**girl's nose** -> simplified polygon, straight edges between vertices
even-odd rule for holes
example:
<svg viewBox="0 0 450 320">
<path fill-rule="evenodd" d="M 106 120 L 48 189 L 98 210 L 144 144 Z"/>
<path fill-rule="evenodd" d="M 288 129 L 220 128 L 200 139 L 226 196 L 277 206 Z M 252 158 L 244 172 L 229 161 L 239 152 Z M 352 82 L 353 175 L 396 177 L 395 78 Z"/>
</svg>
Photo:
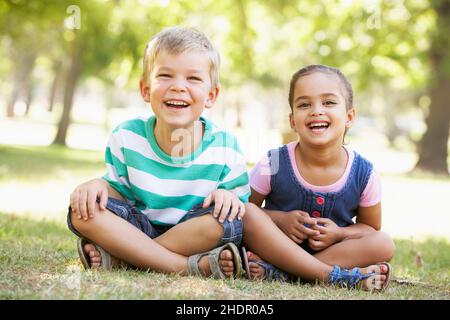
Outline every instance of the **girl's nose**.
<svg viewBox="0 0 450 320">
<path fill-rule="evenodd" d="M 316 102 L 318 103 L 313 103 L 311 110 L 311 115 L 316 116 L 325 114 L 324 113 L 323 106 L 321 102 Z"/>
</svg>

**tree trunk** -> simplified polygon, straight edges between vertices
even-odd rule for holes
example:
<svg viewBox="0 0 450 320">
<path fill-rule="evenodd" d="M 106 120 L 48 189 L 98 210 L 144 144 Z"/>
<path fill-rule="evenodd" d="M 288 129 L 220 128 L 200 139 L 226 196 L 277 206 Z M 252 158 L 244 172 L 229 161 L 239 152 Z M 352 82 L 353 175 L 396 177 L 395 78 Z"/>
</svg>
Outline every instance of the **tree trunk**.
<svg viewBox="0 0 450 320">
<path fill-rule="evenodd" d="M 19 86 L 15 84 L 9 100 L 7 105 L 6 112 L 6 116 L 10 118 L 14 117 L 15 116 L 14 107 L 16 102 L 19 95 L 20 88 Z"/>
<path fill-rule="evenodd" d="M 64 92 L 63 111 L 58 126 L 58 130 L 54 140 L 52 144 L 62 145 L 66 145 L 66 139 L 68 128 L 70 124 L 70 117 L 71 111 L 73 104 L 73 99 L 77 83 L 81 74 L 82 67 L 81 63 L 82 57 L 82 51 L 80 47 L 75 44 L 72 52 L 70 62 L 70 66 L 67 75 L 66 79 Z"/>
<path fill-rule="evenodd" d="M 428 116 L 426 120 L 427 130 L 419 144 L 419 159 L 415 168 L 441 174 L 449 174 L 447 163 L 448 151 L 448 144 L 450 121 L 450 73 L 449 69 L 450 65 L 450 40 L 448 36 L 450 33 L 450 2 L 446 1 L 436 0 L 432 2 L 438 16 L 437 26 L 430 51 L 430 58 L 432 66 L 433 78 L 430 82 L 430 93 L 431 103 Z"/>
<path fill-rule="evenodd" d="M 25 80 L 24 86 L 25 100 L 26 108 L 25 112 L 25 116 L 28 116 L 31 106 L 33 98 L 33 89 L 34 91 L 33 85 L 33 81 L 31 77 L 27 77 Z"/>
<path fill-rule="evenodd" d="M 14 85 L 13 90 L 7 104 L 6 112 L 6 116 L 11 118 L 15 116 L 14 107 L 19 97 L 22 93 L 24 91 L 24 87 L 27 87 L 29 81 L 31 81 L 32 73 L 37 55 L 32 51 L 26 52 L 22 52 L 18 51 L 17 54 L 16 65 L 14 79 Z M 28 88 L 25 89 L 28 95 Z"/>
<path fill-rule="evenodd" d="M 53 110 L 56 94 L 58 87 L 58 85 L 62 76 L 63 70 L 62 63 L 60 62 L 56 62 L 53 69 L 54 71 L 54 76 L 49 96 L 48 108 L 48 112 L 52 112 Z"/>
<path fill-rule="evenodd" d="M 430 112 L 426 120 L 427 130 L 419 144 L 419 159 L 416 165 L 416 169 L 428 171 L 441 174 L 449 174 L 447 165 L 448 149 L 448 141 L 450 125 L 450 89 L 450 79 L 442 80 L 431 90 L 431 101 Z"/>
</svg>

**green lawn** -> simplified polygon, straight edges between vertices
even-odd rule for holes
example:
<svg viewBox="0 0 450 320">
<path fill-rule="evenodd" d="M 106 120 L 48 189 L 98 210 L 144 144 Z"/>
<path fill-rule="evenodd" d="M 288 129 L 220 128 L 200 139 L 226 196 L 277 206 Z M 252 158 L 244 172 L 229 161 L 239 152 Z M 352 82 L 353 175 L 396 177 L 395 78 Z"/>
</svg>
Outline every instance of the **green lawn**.
<svg viewBox="0 0 450 320">
<path fill-rule="evenodd" d="M 445 237 L 433 237 L 418 239 L 396 239 L 397 251 L 392 262 L 396 279 L 407 281 L 407 284 L 395 282 L 386 292 L 374 294 L 366 292 L 300 284 L 287 284 L 249 281 L 244 279 L 230 280 L 218 280 L 164 275 L 151 272 L 127 271 L 84 271 L 78 261 L 75 246 L 75 237 L 65 227 L 65 213 L 68 195 L 74 186 L 84 180 L 97 176 L 103 172 L 102 153 L 53 148 L 0 146 L 0 194 L 4 195 L 10 188 L 15 189 L 0 201 L 0 299 L 450 299 L 450 242 Z M 402 184 L 421 183 L 420 178 L 395 177 Z M 36 197 L 29 201 L 32 193 L 37 193 Z M 16 194 L 21 201 L 13 200 Z M 417 262 L 419 254 L 422 263 Z"/>
</svg>

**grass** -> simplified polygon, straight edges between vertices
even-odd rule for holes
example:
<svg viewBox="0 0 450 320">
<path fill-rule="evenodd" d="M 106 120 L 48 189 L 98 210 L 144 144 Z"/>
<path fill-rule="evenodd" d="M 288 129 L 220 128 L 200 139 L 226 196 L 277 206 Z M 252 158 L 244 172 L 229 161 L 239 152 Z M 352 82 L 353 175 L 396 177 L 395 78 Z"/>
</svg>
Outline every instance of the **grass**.
<svg viewBox="0 0 450 320">
<path fill-rule="evenodd" d="M 450 244 L 447 238 L 435 237 L 416 239 L 395 239 L 397 251 L 392 262 L 396 279 L 408 280 L 408 284 L 395 283 L 384 293 L 374 293 L 300 284 L 286 284 L 274 282 L 254 282 L 243 279 L 229 280 L 219 280 L 165 275 L 156 273 L 124 270 L 112 271 L 84 271 L 79 263 L 75 247 L 75 236 L 68 231 L 65 225 L 66 198 L 57 201 L 61 194 L 67 197 L 72 187 L 82 181 L 96 176 L 103 171 L 102 154 L 97 152 L 73 150 L 57 147 L 22 147 L 0 146 L 0 194 L 5 194 L 11 187 L 11 181 L 15 182 L 12 193 L 0 201 L 0 299 L 228 299 L 438 299 L 450 300 Z M 27 189 L 32 190 L 36 184 L 41 189 L 38 197 L 27 202 L 29 195 Z M 405 183 L 420 183 L 422 178 L 395 177 Z M 47 185 L 61 190 L 59 195 L 55 189 L 46 191 Z M 11 199 L 16 192 L 23 201 Z M 55 214 L 47 214 L 52 209 Z M 41 206 L 41 202 L 49 206 Z"/>
</svg>

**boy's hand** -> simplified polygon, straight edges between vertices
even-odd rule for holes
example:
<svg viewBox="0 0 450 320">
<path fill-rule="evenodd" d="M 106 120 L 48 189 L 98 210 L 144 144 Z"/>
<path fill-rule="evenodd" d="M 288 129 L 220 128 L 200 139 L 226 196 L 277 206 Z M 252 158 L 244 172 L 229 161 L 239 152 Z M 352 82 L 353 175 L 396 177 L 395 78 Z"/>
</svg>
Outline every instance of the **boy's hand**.
<svg viewBox="0 0 450 320">
<path fill-rule="evenodd" d="M 102 179 L 93 179 L 76 187 L 70 196 L 70 205 L 73 213 L 77 215 L 78 219 L 88 220 L 88 218 L 93 218 L 97 199 L 98 198 L 100 199 L 99 204 L 101 210 L 105 210 L 108 197 L 108 193 L 107 182 Z"/>
<path fill-rule="evenodd" d="M 308 213 L 300 210 L 294 210 L 284 213 L 278 217 L 278 221 L 277 225 L 288 237 L 298 244 L 302 243 L 306 239 L 313 236 L 317 236 L 321 233 L 317 230 L 314 230 L 305 226 L 304 223 L 312 226 L 316 226 L 316 220 L 310 217 Z"/>
<path fill-rule="evenodd" d="M 214 207 L 213 216 L 218 219 L 220 223 L 224 223 L 229 211 L 230 213 L 228 219 L 230 222 L 234 220 L 237 214 L 238 220 L 241 220 L 245 213 L 245 207 L 244 205 L 235 194 L 227 190 L 221 189 L 217 189 L 210 194 L 203 202 L 203 208 L 209 207 L 213 201 L 214 203 Z"/>
<path fill-rule="evenodd" d="M 325 218 L 316 218 L 317 224 L 311 228 L 320 232 L 320 234 L 316 236 L 312 236 L 312 237 L 308 239 L 310 247 L 315 250 L 322 250 L 332 245 L 337 242 L 341 241 L 343 238 L 343 233 L 341 228 L 335 224 L 332 220 Z"/>
</svg>

